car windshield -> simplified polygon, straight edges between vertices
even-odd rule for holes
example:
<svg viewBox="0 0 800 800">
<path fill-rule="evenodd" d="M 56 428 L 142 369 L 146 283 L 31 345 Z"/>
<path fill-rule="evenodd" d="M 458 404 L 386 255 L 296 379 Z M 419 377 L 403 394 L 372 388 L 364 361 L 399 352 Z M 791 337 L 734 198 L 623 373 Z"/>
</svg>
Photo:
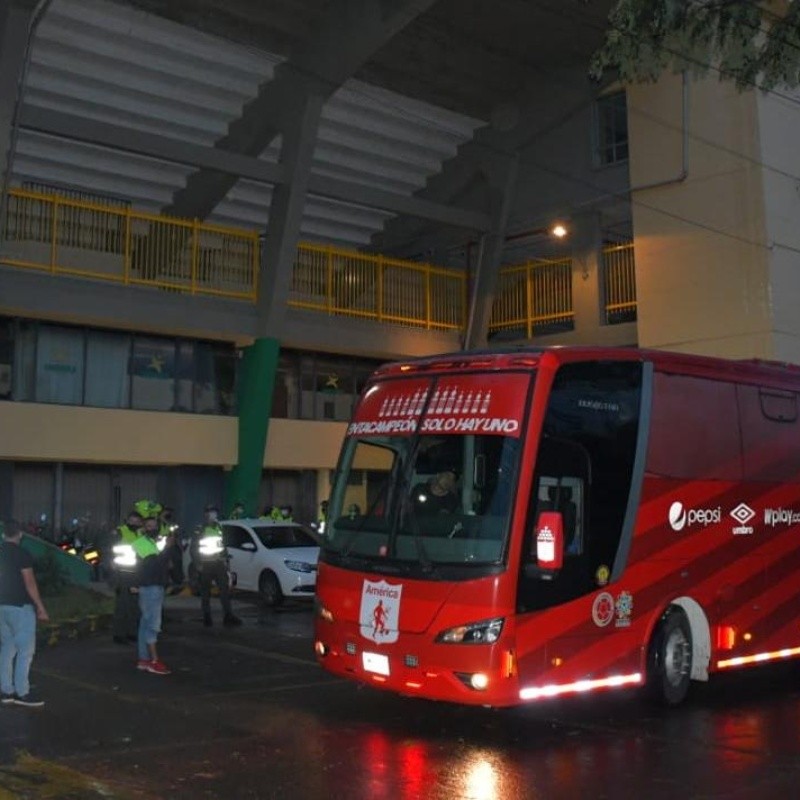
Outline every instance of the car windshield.
<svg viewBox="0 0 800 800">
<path fill-rule="evenodd" d="M 263 545 L 269 549 L 296 547 L 319 547 L 319 542 L 311 532 L 300 526 L 265 525 L 256 527 L 254 531 Z"/>
<path fill-rule="evenodd" d="M 405 420 L 351 423 L 333 489 L 323 545 L 328 560 L 358 569 L 417 568 L 426 575 L 443 566 L 469 568 L 502 564 L 505 558 L 509 518 L 514 495 L 519 455 L 521 421 L 530 379 L 529 375 L 481 376 L 480 386 L 490 385 L 491 390 L 478 393 L 459 384 L 430 388 L 431 400 L 418 425 L 408 426 Z M 448 397 L 438 412 L 437 393 Z M 493 409 L 491 396 L 496 390 L 501 397 Z M 415 403 L 397 405 L 401 412 Z M 415 384 L 406 393 L 420 391 Z M 386 408 L 386 397 L 379 407 Z"/>
</svg>

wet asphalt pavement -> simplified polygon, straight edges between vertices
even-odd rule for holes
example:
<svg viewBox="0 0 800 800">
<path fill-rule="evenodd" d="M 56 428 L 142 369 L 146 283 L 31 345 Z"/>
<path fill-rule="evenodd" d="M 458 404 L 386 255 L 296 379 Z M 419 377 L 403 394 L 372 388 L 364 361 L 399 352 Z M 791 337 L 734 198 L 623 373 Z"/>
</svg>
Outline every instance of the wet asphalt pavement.
<svg viewBox="0 0 800 800">
<path fill-rule="evenodd" d="M 329 677 L 317 667 L 312 652 L 312 620 L 309 606 L 289 606 L 260 619 L 255 606 L 244 603 L 237 606 L 246 623 L 239 629 L 202 628 L 196 598 L 171 598 L 160 654 L 175 672 L 165 678 L 136 671 L 134 649 L 113 644 L 106 633 L 40 650 L 35 659 L 32 682 L 48 703 L 43 709 L 0 707 L 0 797 L 105 798 L 344 798 L 351 800 L 559 798 L 794 798 L 800 793 L 800 668 L 793 664 L 724 678 L 695 692 L 687 705 L 671 712 L 652 708 L 630 692 L 551 702 L 509 710 L 465 708 L 394 696 Z"/>
</svg>

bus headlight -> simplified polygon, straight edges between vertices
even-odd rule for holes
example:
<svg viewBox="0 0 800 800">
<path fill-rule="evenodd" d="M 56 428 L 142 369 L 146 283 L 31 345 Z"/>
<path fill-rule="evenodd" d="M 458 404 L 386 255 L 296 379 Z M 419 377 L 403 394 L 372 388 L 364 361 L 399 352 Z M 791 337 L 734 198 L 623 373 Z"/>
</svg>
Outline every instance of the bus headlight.
<svg viewBox="0 0 800 800">
<path fill-rule="evenodd" d="M 496 618 L 488 620 L 471 623 L 451 628 L 441 632 L 436 638 L 437 643 L 452 643 L 475 644 L 493 643 L 497 641 L 501 634 L 504 622 L 504 618 Z"/>
</svg>

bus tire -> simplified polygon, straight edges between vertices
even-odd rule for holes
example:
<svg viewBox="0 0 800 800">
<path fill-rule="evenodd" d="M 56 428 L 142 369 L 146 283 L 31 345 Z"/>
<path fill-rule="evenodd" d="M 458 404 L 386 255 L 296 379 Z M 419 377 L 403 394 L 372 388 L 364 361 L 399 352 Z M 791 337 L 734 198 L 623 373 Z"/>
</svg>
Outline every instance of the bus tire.
<svg viewBox="0 0 800 800">
<path fill-rule="evenodd" d="M 677 607 L 673 607 L 664 615 L 651 640 L 648 651 L 647 674 L 647 689 L 651 699 L 659 704 L 672 707 L 678 705 L 684 701 L 688 693 L 691 679 L 693 644 L 690 624 L 684 612 Z"/>
</svg>

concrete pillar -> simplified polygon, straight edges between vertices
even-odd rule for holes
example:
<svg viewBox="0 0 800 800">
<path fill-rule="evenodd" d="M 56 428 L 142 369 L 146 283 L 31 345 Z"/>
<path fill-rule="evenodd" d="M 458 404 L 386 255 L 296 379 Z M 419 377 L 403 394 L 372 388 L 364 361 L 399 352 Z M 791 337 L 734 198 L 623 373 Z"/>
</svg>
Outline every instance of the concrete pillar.
<svg viewBox="0 0 800 800">
<path fill-rule="evenodd" d="M 319 96 L 308 94 L 298 98 L 287 112 L 282 130 L 282 142 L 280 163 L 286 171 L 288 182 L 275 187 L 272 196 L 263 254 L 258 303 L 258 330 L 260 336 L 279 338 L 283 328 L 292 270 L 294 263 L 319 122 L 324 100 Z"/>
<path fill-rule="evenodd" d="M 488 330 L 510 213 L 513 206 L 518 172 L 518 157 L 501 154 L 491 159 L 484 169 L 489 184 L 490 212 L 492 220 L 492 229 L 480 239 L 477 267 L 472 284 L 468 319 L 463 348 L 467 350 L 478 349 L 487 345 Z"/>
<path fill-rule="evenodd" d="M 581 340 L 587 343 L 598 343 L 601 339 L 600 327 L 603 321 L 602 275 L 601 264 L 602 233 L 600 213 L 575 214 L 570 223 L 570 237 L 572 245 L 572 288 L 575 331 L 579 332 Z"/>
</svg>

